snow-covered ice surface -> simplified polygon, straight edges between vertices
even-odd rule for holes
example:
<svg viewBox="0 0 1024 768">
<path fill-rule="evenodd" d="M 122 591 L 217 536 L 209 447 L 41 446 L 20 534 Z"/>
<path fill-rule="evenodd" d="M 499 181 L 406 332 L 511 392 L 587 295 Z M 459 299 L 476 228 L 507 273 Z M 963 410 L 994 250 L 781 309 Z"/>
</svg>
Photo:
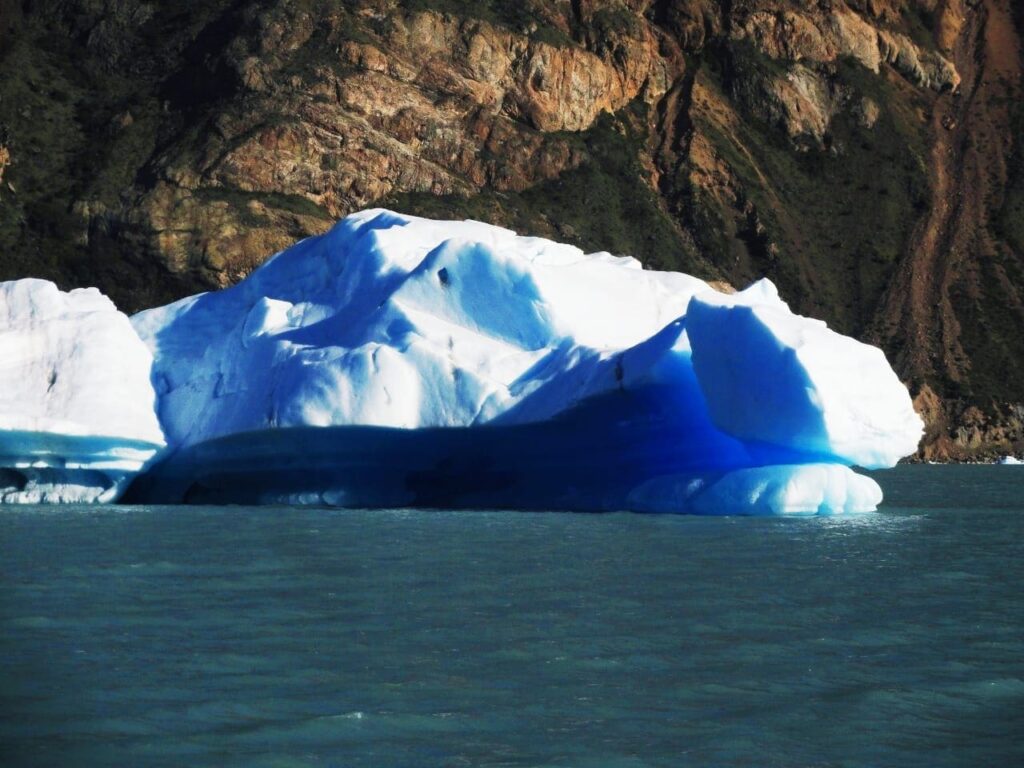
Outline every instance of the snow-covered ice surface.
<svg viewBox="0 0 1024 768">
<path fill-rule="evenodd" d="M 421 506 L 610 509 L 712 513 L 821 513 L 874 510 L 882 497 L 877 485 L 847 466 L 885 467 L 915 449 L 923 428 L 904 389 L 879 350 L 834 333 L 820 322 L 793 315 L 767 280 L 734 295 L 722 295 L 694 276 L 643 270 L 635 259 L 596 254 L 476 222 L 436 222 L 373 209 L 347 217 L 329 232 L 283 251 L 234 288 L 190 298 L 133 316 L 132 323 L 153 354 L 160 420 L 173 451 L 132 492 L 147 501 L 308 502 L 356 506 Z"/>
<path fill-rule="evenodd" d="M 155 395 L 151 382 L 152 355 L 134 331 L 127 317 L 96 289 L 80 289 L 65 293 L 48 281 L 28 279 L 0 283 L 0 502 L 114 501 L 134 475 L 165 443 L 155 412 Z"/>
</svg>

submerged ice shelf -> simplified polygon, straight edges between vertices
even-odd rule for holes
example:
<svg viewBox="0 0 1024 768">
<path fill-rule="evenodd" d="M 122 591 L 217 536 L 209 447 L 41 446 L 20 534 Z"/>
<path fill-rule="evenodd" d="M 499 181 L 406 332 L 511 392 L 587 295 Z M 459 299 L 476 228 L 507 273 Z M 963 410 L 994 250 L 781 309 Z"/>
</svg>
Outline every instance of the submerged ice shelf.
<svg viewBox="0 0 1024 768">
<path fill-rule="evenodd" d="M 140 313 L 131 322 L 152 353 L 160 421 L 170 449 L 132 488 L 133 499 L 151 501 L 327 503 L 348 506 L 415 506 L 606 509 L 710 513 L 821 513 L 872 510 L 882 498 L 878 485 L 849 466 L 886 467 L 915 450 L 923 428 L 906 392 L 879 350 L 832 332 L 822 322 L 795 316 L 767 280 L 728 296 L 687 275 L 646 271 L 634 259 L 592 253 L 480 223 L 430 221 L 374 209 L 350 216 L 320 237 L 310 238 L 279 254 L 235 287 Z"/>
</svg>

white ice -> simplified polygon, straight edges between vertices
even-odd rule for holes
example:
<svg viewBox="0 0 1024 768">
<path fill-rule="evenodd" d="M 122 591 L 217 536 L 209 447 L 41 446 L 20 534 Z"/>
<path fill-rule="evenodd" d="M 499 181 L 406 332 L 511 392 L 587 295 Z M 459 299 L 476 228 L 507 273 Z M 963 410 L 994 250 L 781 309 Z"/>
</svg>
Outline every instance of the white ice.
<svg viewBox="0 0 1024 768">
<path fill-rule="evenodd" d="M 109 501 L 116 499 L 133 475 L 165 443 L 155 412 L 155 395 L 150 381 L 152 356 L 133 329 L 127 317 L 95 288 L 62 292 L 53 284 L 44 280 L 27 279 L 0 283 L 0 502 Z"/>
<path fill-rule="evenodd" d="M 158 499 L 303 500 L 344 504 L 478 505 L 742 513 L 819 513 L 872 510 L 882 497 L 877 485 L 848 466 L 885 467 L 915 450 L 923 428 L 905 389 L 879 350 L 832 332 L 822 322 L 793 315 L 768 280 L 733 295 L 720 294 L 693 276 L 644 270 L 635 259 L 596 254 L 476 222 L 442 222 L 373 210 L 349 216 L 327 233 L 283 251 L 235 287 L 136 314 L 131 322 L 154 355 L 160 420 L 174 453 L 154 474 L 147 493 Z"/>
</svg>

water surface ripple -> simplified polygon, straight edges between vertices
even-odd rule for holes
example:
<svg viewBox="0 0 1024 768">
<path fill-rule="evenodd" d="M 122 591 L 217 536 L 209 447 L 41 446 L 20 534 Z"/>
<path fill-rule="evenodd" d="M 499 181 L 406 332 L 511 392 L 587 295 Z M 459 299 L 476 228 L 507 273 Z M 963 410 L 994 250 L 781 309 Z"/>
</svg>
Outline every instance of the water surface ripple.
<svg viewBox="0 0 1024 768">
<path fill-rule="evenodd" d="M 382 511 L 228 507 L 26 508 L 0 511 L 0 764 L 51 766 L 967 766 L 1024 764 L 1024 467 L 903 467 L 879 478 L 888 493 L 883 513 L 847 518 L 771 519 L 537 513 Z"/>
</svg>

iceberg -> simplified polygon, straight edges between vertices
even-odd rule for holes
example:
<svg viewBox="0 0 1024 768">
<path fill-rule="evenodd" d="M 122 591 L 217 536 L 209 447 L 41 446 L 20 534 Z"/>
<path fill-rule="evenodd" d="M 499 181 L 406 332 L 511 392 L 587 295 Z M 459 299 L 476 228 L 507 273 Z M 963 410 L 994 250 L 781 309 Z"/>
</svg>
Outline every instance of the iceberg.
<svg viewBox="0 0 1024 768">
<path fill-rule="evenodd" d="M 885 468 L 916 449 L 923 428 L 906 391 L 879 350 L 831 331 L 824 323 L 793 314 L 767 279 L 735 294 L 720 293 L 695 276 L 646 270 L 634 259 L 575 248 L 473 221 L 432 221 L 378 209 L 352 214 L 323 235 L 305 240 L 273 257 L 238 285 L 139 313 L 131 323 L 153 356 L 152 377 L 168 451 L 131 489 L 132 500 L 174 503 L 302 503 L 360 507 L 386 506 L 653 511 L 707 514 L 823 514 L 874 510 L 882 498 L 878 485 L 850 467 Z"/>
<path fill-rule="evenodd" d="M 47 280 L 27 279 L 0 283 L 0 501 L 8 503 L 98 502 L 115 501 L 138 472 L 165 444 L 155 411 L 157 401 L 151 382 L 152 355 L 134 331 L 127 317 L 96 289 L 79 289 L 64 293 Z"/>
</svg>

